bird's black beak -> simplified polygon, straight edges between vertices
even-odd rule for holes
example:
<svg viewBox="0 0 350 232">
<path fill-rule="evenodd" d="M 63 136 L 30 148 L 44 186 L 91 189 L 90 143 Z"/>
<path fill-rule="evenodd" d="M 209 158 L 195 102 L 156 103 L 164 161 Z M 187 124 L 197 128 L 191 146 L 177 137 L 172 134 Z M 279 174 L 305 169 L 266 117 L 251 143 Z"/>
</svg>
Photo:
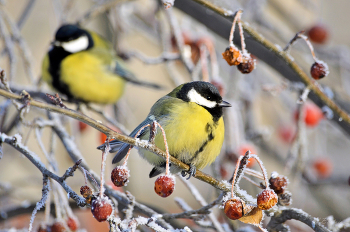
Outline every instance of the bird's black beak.
<svg viewBox="0 0 350 232">
<path fill-rule="evenodd" d="M 225 101 L 223 101 L 217 105 L 220 107 L 230 107 L 233 106 L 229 103 Z"/>
</svg>

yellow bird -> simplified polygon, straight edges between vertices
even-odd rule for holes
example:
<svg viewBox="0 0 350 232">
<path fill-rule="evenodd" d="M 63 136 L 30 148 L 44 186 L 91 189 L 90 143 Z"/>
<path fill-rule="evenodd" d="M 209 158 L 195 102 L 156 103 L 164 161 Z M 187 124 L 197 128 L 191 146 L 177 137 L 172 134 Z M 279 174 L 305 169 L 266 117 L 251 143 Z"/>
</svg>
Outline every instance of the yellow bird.
<svg viewBox="0 0 350 232">
<path fill-rule="evenodd" d="M 94 32 L 85 30 L 75 25 L 67 24 L 62 26 L 57 30 L 54 41 L 51 48 L 45 57 L 42 64 L 42 78 L 55 89 L 68 97 L 68 100 L 106 104 L 116 102 L 122 96 L 126 81 L 155 88 L 160 88 L 155 84 L 138 81 L 133 74 L 123 67 L 123 63 L 121 59 L 114 54 L 111 44 Z"/>
<path fill-rule="evenodd" d="M 170 155 L 191 166 L 190 175 L 194 175 L 196 168 L 201 169 L 214 161 L 219 154 L 223 143 L 224 137 L 223 107 L 227 107 L 232 106 L 227 102 L 222 100 L 219 92 L 215 86 L 207 82 L 198 81 L 196 82 L 190 82 L 179 86 L 171 92 L 157 101 L 152 107 L 146 119 L 138 126 L 133 131 L 129 136 L 134 137 L 137 133 L 144 125 L 151 124 L 155 120 L 164 128 L 166 135 Z M 149 163 L 155 166 L 148 176 L 153 177 L 161 173 L 165 170 L 165 160 L 162 158 L 144 149 L 138 149 L 141 156 L 146 159 Z M 111 149 L 110 152 L 114 152 L 118 151 L 113 160 L 113 164 L 121 161 L 126 155 L 130 145 L 114 140 L 110 142 Z M 165 147 L 161 131 L 158 129 L 155 138 L 155 145 L 165 151 Z M 137 137 L 144 140 L 148 140 L 150 132 L 148 127 Z M 181 171 L 175 167 L 170 168 L 172 173 Z M 99 149 L 103 149 L 104 145 L 100 145 Z"/>
</svg>

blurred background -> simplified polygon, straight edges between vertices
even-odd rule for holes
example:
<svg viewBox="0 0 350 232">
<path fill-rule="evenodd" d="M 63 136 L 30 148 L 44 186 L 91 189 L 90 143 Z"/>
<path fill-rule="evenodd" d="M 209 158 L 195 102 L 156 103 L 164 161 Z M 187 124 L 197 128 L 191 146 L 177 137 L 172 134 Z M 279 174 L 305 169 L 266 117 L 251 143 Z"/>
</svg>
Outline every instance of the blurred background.
<svg viewBox="0 0 350 232">
<path fill-rule="evenodd" d="M 235 67 L 227 65 L 221 54 L 228 45 L 228 39 L 214 33 L 204 25 L 176 8 L 171 9 L 171 14 L 166 13 L 159 2 L 151 0 L 120 1 L 76 0 L 26 0 L 4 0 L 0 6 L 0 46 L 1 52 L 0 67 L 6 71 L 11 86 L 21 89 L 36 89 L 48 94 L 56 92 L 40 81 L 42 60 L 49 48 L 58 27 L 64 23 L 74 23 L 82 19 L 82 26 L 101 34 L 114 45 L 116 54 L 124 55 L 127 68 L 140 79 L 165 86 L 161 91 L 127 84 L 124 95 L 115 106 L 92 105 L 124 125 L 126 131 L 132 131 L 147 115 L 154 102 L 182 83 L 203 78 L 203 66 L 207 68 L 210 81 L 223 88 L 224 98 L 234 106 L 225 111 L 226 136 L 222 151 L 215 164 L 202 170 L 220 179 L 229 179 L 233 172 L 237 157 L 249 149 L 261 158 L 269 175 L 274 171 L 289 178 L 288 190 L 292 193 L 292 207 L 301 209 L 321 220 L 332 214 L 338 222 L 350 216 L 349 167 L 350 159 L 349 153 L 350 145 L 349 135 L 332 121 L 323 116 L 322 110 L 309 101 L 304 104 L 307 119 L 302 129 L 298 129 L 295 117 L 298 107 L 297 101 L 301 92 L 272 67 L 265 64 L 263 60 L 257 58 L 256 69 L 249 74 L 242 74 Z M 230 0 L 210 0 L 226 10 L 244 9 L 242 19 L 268 40 L 282 48 L 301 30 L 305 30 L 315 48 L 316 56 L 329 65 L 331 74 L 318 82 L 340 98 L 345 105 L 349 102 L 350 90 L 349 62 L 350 33 L 348 29 L 350 1 L 344 0 L 333 1 L 319 0 L 250 0 L 246 1 Z M 0 211 L 4 212 L 16 206 L 34 203 L 41 199 L 42 175 L 26 158 L 9 146 L 3 144 L 3 155 L 0 161 Z M 131 173 L 130 182 L 119 191 L 129 190 L 138 201 L 166 212 L 182 212 L 174 201 L 175 197 L 183 198 L 194 210 L 201 207 L 179 179 L 176 184 L 176 191 L 168 198 L 161 198 L 154 193 L 154 179 L 147 178 L 152 166 L 138 156 L 137 151 L 133 149 L 128 164 Z M 90 168 L 100 174 L 101 162 L 101 152 L 95 148 L 106 138 L 100 132 L 73 119 L 63 118 L 64 125 L 74 139 Z M 136 52 L 149 57 L 159 57 L 163 51 L 178 52 L 173 38 L 169 17 L 175 20 L 189 55 L 196 67 L 191 74 L 180 60 L 147 65 L 129 53 Z M 36 153 L 43 162 L 47 162 L 32 129 L 19 123 L 5 133 L 12 135 L 19 133 L 28 148 Z M 291 49 L 290 54 L 298 65 L 308 74 L 313 61 L 310 51 L 305 42 L 300 39 Z M 107 231 L 107 223 L 98 223 L 93 219 L 89 209 L 74 209 L 81 225 L 88 231 L 94 231 L 101 226 Z M 61 176 L 73 163 L 61 141 L 56 138 L 55 155 Z M 217 198 L 217 190 L 205 183 L 192 178 L 191 182 L 197 187 L 208 202 Z M 15 227 L 19 229 L 29 225 L 30 214 L 0 222 L 0 229 Z M 87 12 L 106 2 L 113 2 L 107 11 L 87 19 L 82 18 Z M 78 172 L 66 181 L 77 193 L 84 182 L 83 175 Z M 81 110 L 85 114 L 113 128 L 117 129 L 104 118 L 83 106 Z M 46 116 L 45 112 L 33 107 L 25 117 L 27 121 Z M 261 191 L 249 182 L 242 180 L 241 187 L 254 197 Z M 2 129 L 7 128 L 17 113 L 13 106 L 2 121 Z M 49 147 L 51 135 L 50 128 L 44 128 L 42 138 L 45 146 Z M 111 162 L 113 155 L 109 154 L 105 175 L 108 182 L 111 170 L 115 167 Z M 302 223 L 291 222 L 292 231 L 309 231 Z M 7 40 L 14 42 L 12 51 L 6 50 Z M 40 213 L 34 224 L 36 229 L 42 217 Z M 10 22 L 19 25 L 17 33 L 11 26 Z M 1 97 L 0 105 L 11 104 Z M 211 47 L 218 62 L 212 60 Z M 68 108 L 76 109 L 76 105 L 67 103 Z M 301 142 L 294 137 L 303 134 Z M 258 165 L 254 164 L 250 167 L 259 171 Z M 317 32 L 309 31 L 316 26 Z M 247 50 L 255 55 L 248 45 Z M 218 218 L 223 214 L 217 210 Z M 183 220 L 184 225 L 190 222 Z M 215 72 L 216 66 L 220 72 Z M 207 48 L 200 50 L 203 45 Z"/>
</svg>

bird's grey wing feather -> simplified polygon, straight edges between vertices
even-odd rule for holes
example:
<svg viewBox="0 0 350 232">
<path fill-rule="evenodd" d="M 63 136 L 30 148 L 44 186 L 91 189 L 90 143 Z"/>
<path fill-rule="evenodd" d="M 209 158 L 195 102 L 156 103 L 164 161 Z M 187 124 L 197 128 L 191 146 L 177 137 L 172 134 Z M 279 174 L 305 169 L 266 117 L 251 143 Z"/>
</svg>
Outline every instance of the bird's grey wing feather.
<svg viewBox="0 0 350 232">
<path fill-rule="evenodd" d="M 131 145 L 122 142 L 120 141 L 114 140 L 110 142 L 110 152 L 113 152 L 118 151 L 114 157 L 112 161 L 113 164 L 116 163 L 120 162 L 126 155 Z M 152 123 L 155 117 L 149 116 L 131 132 L 130 136 L 132 137 L 136 137 L 135 136 L 140 129 L 144 126 L 148 124 L 152 124 Z M 147 126 L 139 136 L 136 136 L 139 138 L 146 134 L 149 130 L 149 128 Z"/>
</svg>

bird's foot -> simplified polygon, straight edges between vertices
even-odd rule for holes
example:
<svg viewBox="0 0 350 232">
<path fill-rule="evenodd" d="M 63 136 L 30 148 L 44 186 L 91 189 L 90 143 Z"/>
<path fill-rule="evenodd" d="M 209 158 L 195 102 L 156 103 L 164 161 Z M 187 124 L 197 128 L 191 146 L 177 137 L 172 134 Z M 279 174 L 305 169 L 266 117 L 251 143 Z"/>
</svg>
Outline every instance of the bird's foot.
<svg viewBox="0 0 350 232">
<path fill-rule="evenodd" d="M 191 164 L 189 165 L 190 167 L 188 171 L 182 171 L 181 173 L 182 177 L 186 177 L 187 173 L 189 175 L 187 179 L 187 180 L 191 178 L 192 176 L 194 177 L 196 173 L 196 167 L 193 165 Z"/>
</svg>

